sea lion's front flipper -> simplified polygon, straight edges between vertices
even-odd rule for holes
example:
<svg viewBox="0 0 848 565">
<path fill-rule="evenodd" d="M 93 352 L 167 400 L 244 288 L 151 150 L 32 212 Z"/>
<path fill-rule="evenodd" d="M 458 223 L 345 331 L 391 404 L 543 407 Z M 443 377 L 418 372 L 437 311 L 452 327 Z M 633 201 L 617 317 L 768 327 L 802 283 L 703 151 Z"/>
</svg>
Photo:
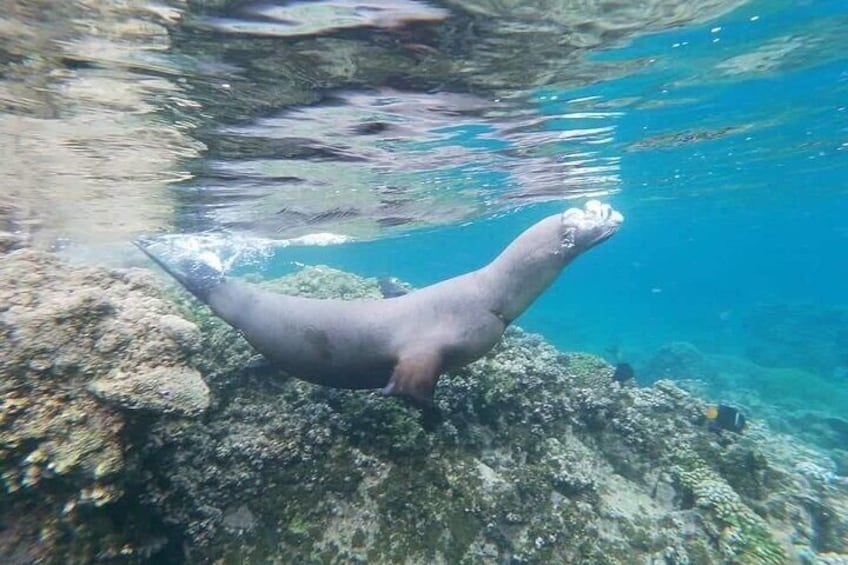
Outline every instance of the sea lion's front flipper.
<svg viewBox="0 0 848 565">
<path fill-rule="evenodd" d="M 383 394 L 404 397 L 419 407 L 426 408 L 432 407 L 435 386 L 440 375 L 441 359 L 437 353 L 420 353 L 413 355 L 402 356 L 395 367 L 389 382 L 382 390 Z"/>
</svg>

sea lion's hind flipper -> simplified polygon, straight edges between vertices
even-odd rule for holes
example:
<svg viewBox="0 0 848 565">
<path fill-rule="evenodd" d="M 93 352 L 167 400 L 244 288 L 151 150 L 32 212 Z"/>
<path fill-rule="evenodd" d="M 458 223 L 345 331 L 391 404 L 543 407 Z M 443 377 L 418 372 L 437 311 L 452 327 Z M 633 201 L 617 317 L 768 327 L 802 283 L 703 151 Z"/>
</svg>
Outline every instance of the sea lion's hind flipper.
<svg viewBox="0 0 848 565">
<path fill-rule="evenodd" d="M 168 263 L 153 253 L 141 241 L 133 241 L 134 245 L 196 297 L 207 304 L 210 291 L 225 281 L 222 271 L 201 260 L 195 259 L 185 259 L 181 261 L 178 268 Z"/>
<path fill-rule="evenodd" d="M 440 374 L 441 363 L 439 355 L 434 353 L 422 353 L 411 356 L 403 356 L 396 365 L 388 384 L 382 390 L 383 394 L 404 397 L 419 408 L 431 408 L 433 404 L 433 393 Z"/>
</svg>

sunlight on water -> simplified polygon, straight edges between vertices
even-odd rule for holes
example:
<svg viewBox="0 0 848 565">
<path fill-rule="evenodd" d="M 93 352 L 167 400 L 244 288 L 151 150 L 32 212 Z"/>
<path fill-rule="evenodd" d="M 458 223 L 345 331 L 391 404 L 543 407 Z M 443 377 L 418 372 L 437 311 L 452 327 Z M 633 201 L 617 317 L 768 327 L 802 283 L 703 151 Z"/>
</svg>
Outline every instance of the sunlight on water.
<svg viewBox="0 0 848 565">
<path fill-rule="evenodd" d="M 348 92 L 328 98 L 322 105 L 292 109 L 249 125 L 223 127 L 216 133 L 229 149 L 192 182 L 190 188 L 204 194 L 204 207 L 219 201 L 222 206 L 197 212 L 211 220 L 209 225 L 240 229 L 279 237 L 327 226 L 352 236 L 375 236 L 388 229 L 438 225 L 470 219 L 479 214 L 506 210 L 518 203 L 608 193 L 618 186 L 616 158 L 600 156 L 595 146 L 612 142 L 612 126 L 577 129 L 577 124 L 605 122 L 606 113 L 568 113 L 529 118 L 509 106 L 466 95 L 417 94 L 385 89 L 374 91 Z"/>
</svg>

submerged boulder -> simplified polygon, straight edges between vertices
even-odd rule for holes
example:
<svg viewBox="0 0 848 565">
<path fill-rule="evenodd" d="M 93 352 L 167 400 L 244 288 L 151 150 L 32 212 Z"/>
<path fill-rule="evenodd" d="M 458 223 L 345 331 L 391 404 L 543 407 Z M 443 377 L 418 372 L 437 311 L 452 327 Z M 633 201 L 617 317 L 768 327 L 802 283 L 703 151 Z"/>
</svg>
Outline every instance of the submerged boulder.
<svg viewBox="0 0 848 565">
<path fill-rule="evenodd" d="M 183 301 L 185 315 L 196 318 L 204 334 L 205 373 L 218 398 L 203 422 L 162 420 L 152 430 L 146 452 L 157 459 L 156 480 L 147 484 L 146 497 L 159 503 L 165 519 L 183 528 L 189 561 L 252 562 L 485 563 L 779 563 L 846 549 L 844 519 L 821 521 L 822 512 L 837 513 L 848 498 L 848 489 L 828 457 L 813 448 L 804 448 L 756 423 L 746 435 L 710 432 L 703 416 L 705 403 L 665 379 L 643 389 L 613 381 L 613 368 L 593 355 L 560 352 L 541 338 L 513 328 L 488 356 L 441 379 L 435 395 L 441 417 L 433 418 L 377 392 L 333 390 L 283 376 L 257 375 L 228 363 L 222 366 L 212 344 L 225 344 L 228 358 L 248 359 L 253 353 L 236 332 L 195 304 Z M 321 266 L 267 284 L 281 292 L 327 297 L 328 287 L 349 298 L 377 296 L 378 283 Z M 799 462 L 823 472 L 816 484 L 797 467 Z M 841 540 L 821 548 L 820 539 Z"/>
<path fill-rule="evenodd" d="M 209 390 L 189 361 L 200 345 L 200 332 L 194 324 L 174 315 L 174 307 L 162 300 L 151 276 L 146 271 L 112 271 L 89 268 L 72 268 L 49 254 L 26 249 L 0 254 L 0 487 L 0 562 L 87 562 L 120 554 L 129 560 L 155 536 L 140 512 L 130 512 L 117 519 L 113 510 L 127 503 L 122 498 L 139 470 L 128 439 L 138 432 L 138 424 L 96 397 L 106 398 L 126 407 L 146 409 L 153 413 L 199 414 L 209 405 Z M 155 398 L 166 387 L 174 393 L 158 403 Z"/>
<path fill-rule="evenodd" d="M 170 305 L 147 272 L 72 268 L 50 256 L 23 249 L 0 256 L 0 477 L 0 557 L 5 562 L 120 562 L 535 563 L 733 563 L 833 562 L 848 550 L 848 485 L 826 453 L 774 432 L 755 419 L 743 435 L 710 432 L 702 415 L 705 403 L 666 379 L 642 388 L 613 381 L 613 368 L 594 355 L 561 352 L 539 337 L 512 328 L 490 355 L 441 379 L 436 394 L 439 415 L 428 415 L 376 392 L 335 390 L 249 370 L 254 353 L 238 333 L 182 294 Z M 267 284 L 277 290 L 308 295 L 378 296 L 378 282 L 327 268 L 310 268 Z"/>
<path fill-rule="evenodd" d="M 88 389 L 97 397 L 127 410 L 193 416 L 201 415 L 208 407 L 210 402 L 209 391 L 197 370 L 186 367 L 157 367 L 129 374 L 118 372 L 90 383 Z"/>
<path fill-rule="evenodd" d="M 745 325 L 746 333 L 745 353 L 751 360 L 764 367 L 783 368 L 797 368 L 845 383 L 848 372 L 848 308 L 795 304 L 765 304 L 754 307 L 747 317 Z"/>
</svg>

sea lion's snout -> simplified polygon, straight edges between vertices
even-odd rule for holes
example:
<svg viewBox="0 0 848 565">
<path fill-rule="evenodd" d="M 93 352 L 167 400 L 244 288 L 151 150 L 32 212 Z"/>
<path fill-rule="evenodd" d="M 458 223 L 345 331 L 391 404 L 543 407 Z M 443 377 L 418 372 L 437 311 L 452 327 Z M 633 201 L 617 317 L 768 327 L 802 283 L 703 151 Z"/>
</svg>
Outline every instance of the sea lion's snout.
<svg viewBox="0 0 848 565">
<path fill-rule="evenodd" d="M 604 241 L 616 233 L 624 219 L 623 215 L 608 205 L 596 200 L 589 200 L 582 208 L 571 208 L 562 213 L 561 217 L 562 227 L 562 246 L 569 249 L 576 248 L 582 251 Z"/>
</svg>

